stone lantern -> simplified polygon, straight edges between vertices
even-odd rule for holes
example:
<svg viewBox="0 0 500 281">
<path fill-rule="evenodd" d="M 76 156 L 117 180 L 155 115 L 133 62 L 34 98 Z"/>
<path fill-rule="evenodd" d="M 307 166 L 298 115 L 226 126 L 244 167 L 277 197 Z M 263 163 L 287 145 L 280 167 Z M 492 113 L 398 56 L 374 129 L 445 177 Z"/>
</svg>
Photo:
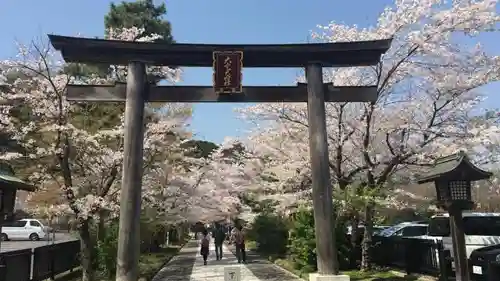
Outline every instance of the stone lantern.
<svg viewBox="0 0 500 281">
<path fill-rule="evenodd" d="M 455 154 L 437 159 L 429 172 L 418 179 L 419 184 L 434 182 L 436 190 L 437 200 L 437 206 L 448 211 L 450 216 L 450 228 L 453 244 L 453 253 L 456 271 L 456 281 L 463 281 L 470 280 L 469 269 L 468 270 L 462 214 L 462 211 L 473 209 L 475 204 L 472 199 L 471 182 L 481 180 L 491 177 L 492 173 L 482 170 L 470 162 L 467 156 L 463 151 Z"/>
<path fill-rule="evenodd" d="M 14 212 L 15 207 L 16 197 L 17 190 L 34 191 L 35 187 L 26 183 L 19 179 L 14 176 L 13 169 L 8 165 L 4 163 L 0 163 L 0 234 L 4 220 L 12 217 Z M 5 263 L 2 256 L 0 259 L 0 279 L 5 278 Z"/>
<path fill-rule="evenodd" d="M 35 187 L 31 185 L 26 183 L 18 178 L 14 176 L 14 173 L 11 167 L 5 164 L 0 164 L 0 223 L 7 219 L 13 216 L 14 211 L 15 207 L 16 197 L 17 190 L 31 191 L 29 192 L 35 191 Z"/>
<path fill-rule="evenodd" d="M 467 156 L 463 151 L 455 154 L 440 158 L 436 160 L 430 172 L 422 176 L 418 180 L 419 184 L 430 182 L 435 182 L 437 201 L 437 206 L 446 210 L 453 209 L 468 210 L 473 209 L 474 205 L 471 194 L 471 182 L 481 180 L 491 177 L 492 173 L 482 170 L 470 162 Z"/>
</svg>

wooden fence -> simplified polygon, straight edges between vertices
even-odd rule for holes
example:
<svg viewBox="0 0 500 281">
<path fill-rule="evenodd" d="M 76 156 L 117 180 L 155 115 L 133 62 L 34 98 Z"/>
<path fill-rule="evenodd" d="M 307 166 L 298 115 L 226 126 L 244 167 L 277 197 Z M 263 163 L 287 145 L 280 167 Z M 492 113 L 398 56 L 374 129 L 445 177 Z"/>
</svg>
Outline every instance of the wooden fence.
<svg viewBox="0 0 500 281">
<path fill-rule="evenodd" d="M 66 242 L 43 246 L 32 249 L 25 249 L 0 253 L 0 281 L 39 281 L 49 279 L 53 279 L 57 275 L 74 269 L 80 266 L 80 262 L 79 258 L 80 252 L 80 245 L 79 241 L 69 241 Z"/>
<path fill-rule="evenodd" d="M 399 269 L 404 271 L 408 274 L 419 274 L 428 275 L 436 277 L 441 281 L 455 280 L 455 273 L 452 267 L 453 260 L 449 250 L 444 249 L 442 242 L 423 239 L 411 238 L 389 237 L 385 237 L 373 236 L 373 245 L 371 255 L 372 260 L 377 266 Z M 485 262 L 481 265 L 482 269 L 482 274 L 473 274 L 471 261 L 469 261 L 471 280 L 476 281 L 500 281 L 500 263 L 495 261 Z"/>
</svg>

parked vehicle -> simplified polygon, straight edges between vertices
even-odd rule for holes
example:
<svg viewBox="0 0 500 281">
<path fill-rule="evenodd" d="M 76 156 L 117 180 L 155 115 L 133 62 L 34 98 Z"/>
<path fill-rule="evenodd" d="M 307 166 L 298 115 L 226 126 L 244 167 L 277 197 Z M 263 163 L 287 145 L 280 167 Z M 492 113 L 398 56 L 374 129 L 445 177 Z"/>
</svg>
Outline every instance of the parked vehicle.
<svg viewBox="0 0 500 281">
<path fill-rule="evenodd" d="M 389 227 L 390 226 L 386 226 L 374 225 L 373 228 L 373 235 L 378 235 L 380 232 Z M 358 232 L 360 236 L 362 236 L 364 232 L 364 225 L 359 225 L 358 228 Z M 350 235 L 352 234 L 352 228 L 353 227 L 349 226 L 347 228 L 347 234 Z"/>
<path fill-rule="evenodd" d="M 387 226 L 377 225 L 375 226 L 373 226 L 373 230 L 374 230 L 373 234 L 376 235 L 377 235 L 384 230 L 390 227 L 391 226 Z"/>
<path fill-rule="evenodd" d="M 467 254 L 467 258 L 475 250 L 487 246 L 500 244 L 500 213 L 463 212 L 463 219 L 465 239 Z M 429 226 L 429 236 L 443 241 L 443 246 L 453 254 L 452 240 L 450 232 L 449 214 L 445 213 L 445 214 L 436 215 L 432 217 Z"/>
<path fill-rule="evenodd" d="M 47 236 L 46 229 L 42 223 L 38 220 L 34 219 L 23 219 L 15 221 L 4 223 L 1 230 L 0 238 L 2 241 L 15 240 L 23 240 L 28 239 L 33 241 L 37 241 L 43 239 Z"/>
<path fill-rule="evenodd" d="M 471 266 L 472 270 L 471 274 L 476 275 L 482 275 L 487 274 L 488 268 L 492 262 L 493 263 L 498 264 L 500 261 L 500 244 L 496 245 L 493 245 L 480 248 L 472 251 L 469 258 L 469 265 Z"/>
<path fill-rule="evenodd" d="M 428 224 L 420 222 L 404 222 L 399 224 L 392 226 L 383 230 L 378 233 L 379 236 L 388 237 L 398 236 L 399 237 L 418 237 L 426 235 L 428 228 Z"/>
<path fill-rule="evenodd" d="M 473 274 L 482 275 L 485 273 L 481 266 L 486 265 L 493 261 L 500 261 L 500 213 L 463 212 L 463 221 L 467 256 L 470 260 Z M 450 251 L 453 257 L 453 252 L 452 239 L 450 233 L 449 213 L 436 215 L 431 218 L 428 236 L 437 240 L 442 240 L 444 248 Z"/>
</svg>

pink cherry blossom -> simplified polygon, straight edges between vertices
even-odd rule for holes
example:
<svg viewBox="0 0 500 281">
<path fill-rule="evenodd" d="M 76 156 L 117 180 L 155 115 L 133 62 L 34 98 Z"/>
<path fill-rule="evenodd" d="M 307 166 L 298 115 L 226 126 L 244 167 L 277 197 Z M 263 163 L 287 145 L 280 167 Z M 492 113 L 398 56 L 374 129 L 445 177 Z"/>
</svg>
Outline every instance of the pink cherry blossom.
<svg viewBox="0 0 500 281">
<path fill-rule="evenodd" d="M 406 202 L 397 202 L 397 197 L 384 191 L 387 181 L 392 178 L 409 177 L 422 172 L 438 157 L 465 149 L 481 165 L 499 163 L 495 152 L 499 144 L 499 125 L 491 120 L 474 121 L 486 98 L 482 90 L 483 86 L 500 80 L 500 57 L 487 53 L 476 36 L 494 30 L 500 19 L 496 11 L 497 0 L 447 2 L 439 0 L 396 0 L 395 5 L 385 8 L 374 26 L 367 28 L 333 22 L 325 26 L 319 26 L 312 36 L 316 41 L 325 42 L 357 41 L 393 38 L 392 46 L 376 67 L 324 69 L 324 81 L 340 86 L 378 85 L 379 100 L 375 103 L 344 103 L 326 104 L 327 130 L 329 143 L 331 175 L 334 186 L 343 190 L 348 187 L 366 183 L 382 192 L 371 195 L 384 204 L 389 202 L 400 207 L 405 206 Z M 243 118 L 257 125 L 251 133 L 246 144 L 258 158 L 264 159 L 258 166 L 262 173 L 274 178 L 274 181 L 263 180 L 259 187 L 267 193 L 266 198 L 272 197 L 279 200 L 285 207 L 310 202 L 310 174 L 307 112 L 305 104 L 260 104 L 238 110 Z M 306 81 L 303 76 L 296 79 L 302 82 Z"/>
</svg>

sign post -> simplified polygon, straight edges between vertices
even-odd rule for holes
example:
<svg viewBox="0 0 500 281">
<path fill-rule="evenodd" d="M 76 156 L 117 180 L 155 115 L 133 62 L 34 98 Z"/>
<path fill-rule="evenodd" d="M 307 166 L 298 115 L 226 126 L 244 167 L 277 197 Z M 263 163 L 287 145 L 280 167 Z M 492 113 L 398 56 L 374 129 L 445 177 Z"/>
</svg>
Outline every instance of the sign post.
<svg viewBox="0 0 500 281">
<path fill-rule="evenodd" d="M 240 267 L 225 267 L 224 270 L 224 281 L 241 281 L 241 274 Z"/>
<path fill-rule="evenodd" d="M 214 91 L 219 94 L 222 93 L 241 93 L 243 89 L 242 86 L 243 51 L 214 51 L 213 54 L 213 83 Z"/>
</svg>

